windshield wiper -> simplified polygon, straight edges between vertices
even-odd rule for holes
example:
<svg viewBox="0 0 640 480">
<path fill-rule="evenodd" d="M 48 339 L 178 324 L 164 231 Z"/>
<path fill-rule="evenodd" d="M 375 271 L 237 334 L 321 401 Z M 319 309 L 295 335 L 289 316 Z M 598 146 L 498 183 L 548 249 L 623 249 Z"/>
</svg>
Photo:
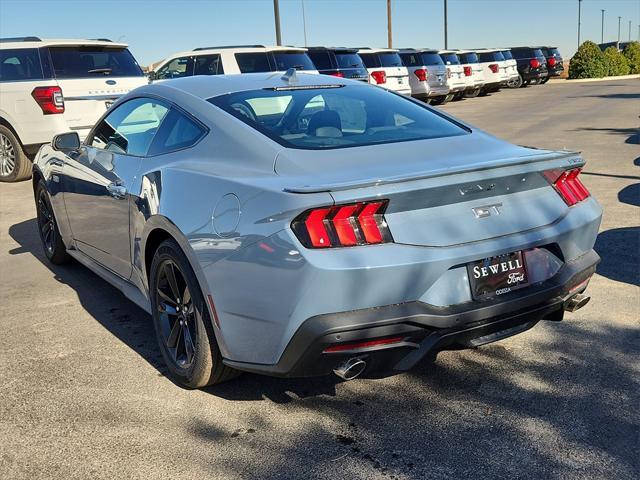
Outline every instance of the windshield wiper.
<svg viewBox="0 0 640 480">
<path fill-rule="evenodd" d="M 97 69 L 92 69 L 87 71 L 87 73 L 91 73 L 89 74 L 96 73 L 112 74 L 112 69 L 110 68 L 95 68 Z"/>
</svg>

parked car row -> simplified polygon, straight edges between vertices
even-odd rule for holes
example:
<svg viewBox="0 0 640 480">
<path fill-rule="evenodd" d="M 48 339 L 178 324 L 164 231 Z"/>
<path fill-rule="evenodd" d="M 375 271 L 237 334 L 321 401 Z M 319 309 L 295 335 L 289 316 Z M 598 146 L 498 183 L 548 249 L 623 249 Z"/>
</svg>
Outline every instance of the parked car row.
<svg viewBox="0 0 640 480">
<path fill-rule="evenodd" d="M 43 40 L 37 37 L 0 38 L 0 181 L 14 181 L 26 178 L 31 174 L 31 159 L 41 145 L 48 143 L 55 134 L 67 131 L 77 131 L 83 139 L 92 125 L 117 98 L 135 88 L 148 83 L 193 76 L 287 71 L 292 68 L 306 73 L 331 75 L 370 83 L 400 94 L 409 95 L 435 105 L 494 92 L 504 86 L 517 87 L 546 82 L 550 76 L 558 75 L 563 71 L 562 60 L 556 47 L 521 47 L 509 49 L 448 50 L 406 48 L 402 49 L 269 46 L 259 45 L 240 45 L 204 47 L 171 55 L 157 64 L 145 75 L 126 45 L 105 39 L 83 40 Z"/>
</svg>

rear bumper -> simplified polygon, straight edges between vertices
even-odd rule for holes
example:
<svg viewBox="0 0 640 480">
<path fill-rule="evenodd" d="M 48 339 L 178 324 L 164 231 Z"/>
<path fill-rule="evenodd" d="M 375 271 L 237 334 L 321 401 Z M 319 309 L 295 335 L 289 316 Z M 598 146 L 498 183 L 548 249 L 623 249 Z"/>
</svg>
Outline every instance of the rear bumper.
<svg viewBox="0 0 640 480">
<path fill-rule="evenodd" d="M 418 301 L 339 313 L 318 315 L 303 322 L 291 339 L 279 361 L 272 365 L 256 364 L 224 360 L 225 364 L 237 369 L 274 376 L 297 377 L 323 375 L 328 374 L 349 358 L 358 357 L 366 360 L 371 371 L 408 370 L 425 357 L 448 348 L 474 347 L 502 339 L 527 330 L 543 319 L 562 319 L 563 305 L 570 297 L 585 289 L 583 285 L 595 272 L 600 257 L 593 250 L 565 264 L 557 274 L 545 282 L 504 295 L 497 300 L 473 301 L 450 307 L 437 307 Z M 328 347 L 386 337 L 402 338 L 397 343 L 348 351 L 324 352 Z"/>
<path fill-rule="evenodd" d="M 527 71 L 521 72 L 520 74 L 524 81 L 537 80 L 542 79 L 548 76 L 548 71 L 546 70 L 536 70 L 534 71 L 530 69 Z"/>
</svg>

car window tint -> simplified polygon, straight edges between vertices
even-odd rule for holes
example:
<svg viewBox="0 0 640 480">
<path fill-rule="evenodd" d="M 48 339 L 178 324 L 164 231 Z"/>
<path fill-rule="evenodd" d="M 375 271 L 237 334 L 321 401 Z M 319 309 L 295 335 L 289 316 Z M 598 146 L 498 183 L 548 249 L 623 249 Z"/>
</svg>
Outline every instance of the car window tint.
<svg viewBox="0 0 640 480">
<path fill-rule="evenodd" d="M 172 108 L 167 114 L 154 138 L 147 155 L 156 155 L 163 154 L 190 147 L 196 144 L 206 132 L 205 128 L 200 125 L 175 108 Z"/>
<path fill-rule="evenodd" d="M 460 64 L 460 60 L 456 54 L 454 53 L 448 53 L 446 54 L 441 54 L 440 56 L 442 59 L 444 64 L 449 65 L 456 65 Z"/>
<path fill-rule="evenodd" d="M 259 90 L 238 92 L 211 98 L 210 102 L 228 112 L 267 136 L 287 147 L 293 148 L 316 149 L 339 148 L 460 135 L 467 134 L 467 130 L 452 121 L 416 102 L 380 89 L 356 85 L 304 88 L 284 91 L 270 90 Z"/>
<path fill-rule="evenodd" d="M 49 50 L 53 66 L 55 77 L 60 79 L 71 78 L 89 78 L 109 76 L 121 77 L 130 76 L 143 76 L 142 71 L 129 51 L 122 48 L 85 46 L 77 46 L 73 47 L 50 47 Z"/>
<path fill-rule="evenodd" d="M 400 55 L 401 58 L 404 66 L 410 67 L 417 66 L 421 66 L 422 64 L 418 54 L 416 53 L 405 53 Z"/>
<path fill-rule="evenodd" d="M 236 53 L 235 56 L 240 72 L 244 73 L 269 72 L 273 70 L 271 66 L 266 52 L 256 52 L 254 53 Z"/>
<path fill-rule="evenodd" d="M 398 53 L 392 52 L 387 53 L 379 53 L 380 62 L 383 67 L 393 67 L 402 66 L 402 61 Z"/>
<path fill-rule="evenodd" d="M 503 51 L 501 52 L 505 60 L 512 60 L 513 58 L 513 57 L 510 51 L 506 50 L 508 51 Z"/>
<path fill-rule="evenodd" d="M 30 80 L 43 79 L 43 74 L 37 49 L 13 49 L 9 50 L 0 50 L 0 81 L 9 81 Z"/>
<path fill-rule="evenodd" d="M 541 50 L 539 49 L 535 49 L 533 50 L 532 51 L 532 56 L 535 57 L 544 57 Z"/>
<path fill-rule="evenodd" d="M 315 70 L 316 68 L 306 52 L 286 51 L 275 51 L 273 54 L 277 71 L 285 71 L 291 68 L 295 68 L 297 70 Z"/>
<path fill-rule="evenodd" d="M 477 54 L 472 52 L 473 53 L 469 53 L 459 54 L 460 60 L 461 63 L 464 64 L 479 63 L 479 59 Z"/>
<path fill-rule="evenodd" d="M 194 75 L 217 75 L 224 74 L 221 58 L 219 54 L 215 54 L 213 55 L 203 55 L 195 57 L 194 68 Z"/>
<path fill-rule="evenodd" d="M 334 68 L 331 63 L 331 59 L 329 53 L 326 51 L 319 50 L 321 51 L 310 51 L 309 56 L 318 70 L 328 70 Z"/>
<path fill-rule="evenodd" d="M 90 146 L 118 153 L 139 156 L 146 155 L 154 136 L 168 111 L 168 107 L 154 99 L 142 98 L 137 98 L 124 103 L 117 107 L 103 119 L 97 127 L 90 142 Z"/>
<path fill-rule="evenodd" d="M 168 79 L 179 78 L 192 75 L 190 66 L 192 65 L 190 57 L 181 57 L 172 60 L 158 70 L 155 76 L 156 79 Z"/>
<path fill-rule="evenodd" d="M 363 61 L 357 53 L 339 53 L 339 52 L 335 54 L 338 65 L 341 68 L 364 68 Z"/>
<path fill-rule="evenodd" d="M 428 66 L 431 65 L 443 65 L 444 63 L 441 57 L 436 53 L 425 52 L 420 56 L 422 56 L 422 60 L 424 65 Z"/>
<path fill-rule="evenodd" d="M 364 64 L 367 68 L 379 68 L 381 65 L 377 54 L 362 54 L 361 52 L 360 56 Z"/>
</svg>

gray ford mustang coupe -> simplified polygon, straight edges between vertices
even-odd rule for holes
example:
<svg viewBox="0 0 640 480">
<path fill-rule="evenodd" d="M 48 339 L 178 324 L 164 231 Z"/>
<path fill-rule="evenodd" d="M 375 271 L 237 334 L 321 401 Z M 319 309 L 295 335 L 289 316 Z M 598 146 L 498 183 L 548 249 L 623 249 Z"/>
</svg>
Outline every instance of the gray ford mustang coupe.
<svg viewBox="0 0 640 480">
<path fill-rule="evenodd" d="M 541 320 L 562 320 L 564 312 L 579 309 L 590 299 L 584 292 L 600 258 L 593 249 L 601 218 L 601 208 L 578 178 L 584 162 L 578 153 L 527 148 L 509 144 L 424 104 L 377 87 L 341 78 L 290 73 L 190 77 L 137 88 L 113 105 L 81 144 L 76 133 L 60 134 L 40 150 L 34 165 L 33 182 L 40 234 L 47 258 L 56 265 L 72 258 L 91 269 L 152 315 L 158 342 L 172 379 L 181 386 L 195 388 L 224 381 L 240 370 L 279 376 L 337 375 L 349 380 L 361 374 L 404 371 L 439 350 L 478 346 L 524 332 Z"/>
</svg>

